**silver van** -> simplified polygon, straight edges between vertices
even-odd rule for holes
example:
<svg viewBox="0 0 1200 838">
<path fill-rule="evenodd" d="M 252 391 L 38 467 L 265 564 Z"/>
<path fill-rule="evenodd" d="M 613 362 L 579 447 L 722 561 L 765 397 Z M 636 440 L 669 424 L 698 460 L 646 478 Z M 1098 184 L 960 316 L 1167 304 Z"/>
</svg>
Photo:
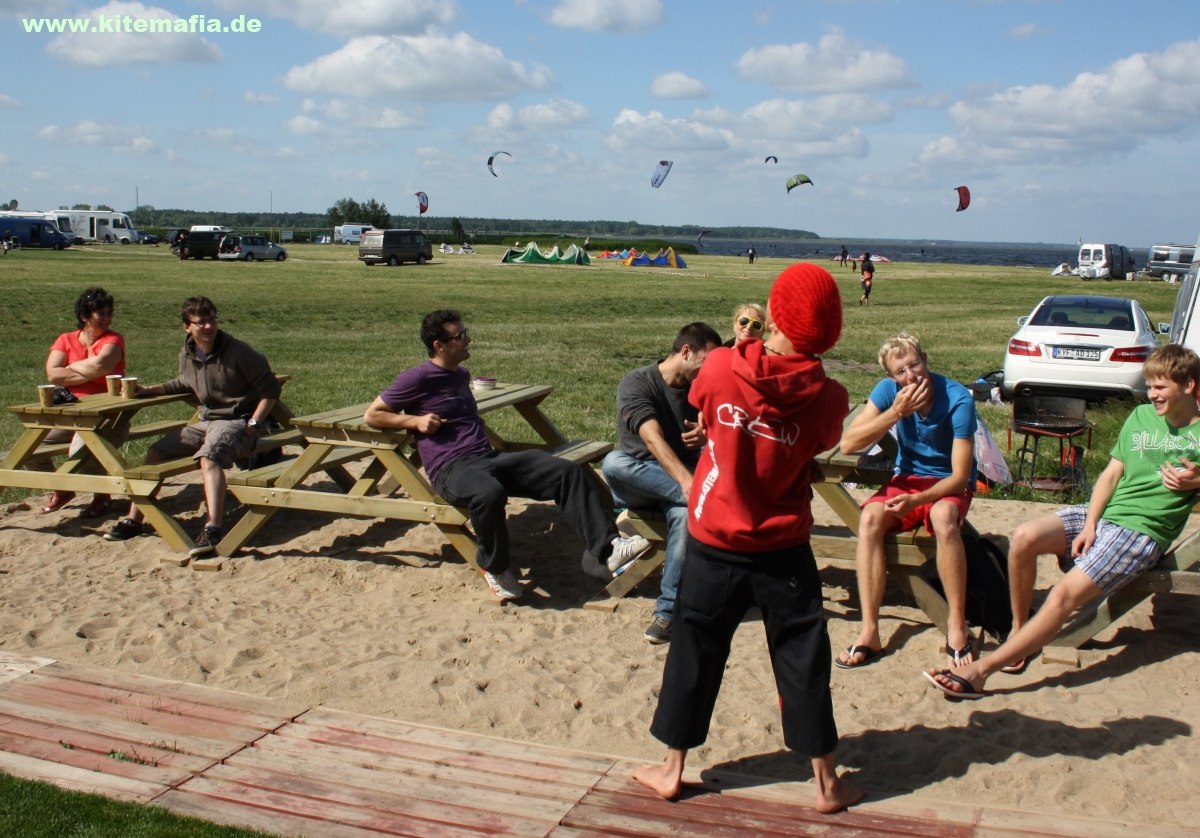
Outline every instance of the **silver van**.
<svg viewBox="0 0 1200 838">
<path fill-rule="evenodd" d="M 394 266 L 407 262 L 415 262 L 423 265 L 432 258 L 432 247 L 430 241 L 422 231 L 409 229 L 391 229 L 385 230 L 371 229 L 363 233 L 359 248 L 359 260 L 368 266 L 383 263 Z"/>
<path fill-rule="evenodd" d="M 1196 252 L 1196 246 L 1169 244 L 1155 244 L 1150 250 L 1145 271 L 1149 276 L 1174 280 L 1184 275 L 1189 271 Z"/>
</svg>

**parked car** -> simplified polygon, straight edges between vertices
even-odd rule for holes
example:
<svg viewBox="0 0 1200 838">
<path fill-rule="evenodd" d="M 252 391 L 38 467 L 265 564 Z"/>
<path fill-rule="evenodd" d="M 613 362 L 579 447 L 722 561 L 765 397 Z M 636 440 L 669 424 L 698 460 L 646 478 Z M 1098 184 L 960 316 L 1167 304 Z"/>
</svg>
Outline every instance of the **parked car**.
<svg viewBox="0 0 1200 838">
<path fill-rule="evenodd" d="M 222 241 L 218 258 L 224 260 L 237 260 L 246 261 L 267 260 L 284 261 L 287 257 L 287 251 L 280 246 L 270 241 L 266 236 L 254 235 L 227 235 Z"/>
<path fill-rule="evenodd" d="M 1134 300 L 1112 297 L 1077 295 L 1054 295 L 1041 300 L 1030 315 L 1018 318 L 1018 330 L 1008 342 L 1004 365 L 1002 390 L 1007 397 L 1037 393 L 1080 395 L 1086 397 L 1119 396 L 1141 398 L 1147 393 L 1141 367 L 1148 356 L 1160 343 L 1143 308 Z"/>
<path fill-rule="evenodd" d="M 139 233 L 138 240 L 140 244 L 147 245 L 158 245 L 161 239 L 156 235 L 142 232 L 144 233 Z"/>
</svg>

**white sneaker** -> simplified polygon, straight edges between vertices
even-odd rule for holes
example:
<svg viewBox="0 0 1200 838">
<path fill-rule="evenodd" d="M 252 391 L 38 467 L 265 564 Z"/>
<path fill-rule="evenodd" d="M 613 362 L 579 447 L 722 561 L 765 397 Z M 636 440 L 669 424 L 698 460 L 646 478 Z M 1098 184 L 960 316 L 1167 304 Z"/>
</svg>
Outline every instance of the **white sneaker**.
<svg viewBox="0 0 1200 838">
<path fill-rule="evenodd" d="M 647 539 L 640 535 L 627 536 L 619 536 L 612 541 L 613 549 L 606 563 L 609 570 L 614 576 L 619 575 L 634 561 L 646 553 L 651 549 L 651 544 Z"/>
<path fill-rule="evenodd" d="M 486 571 L 481 572 L 492 593 L 498 598 L 505 601 L 518 599 L 523 596 L 524 590 L 511 568 L 494 575 Z"/>
</svg>

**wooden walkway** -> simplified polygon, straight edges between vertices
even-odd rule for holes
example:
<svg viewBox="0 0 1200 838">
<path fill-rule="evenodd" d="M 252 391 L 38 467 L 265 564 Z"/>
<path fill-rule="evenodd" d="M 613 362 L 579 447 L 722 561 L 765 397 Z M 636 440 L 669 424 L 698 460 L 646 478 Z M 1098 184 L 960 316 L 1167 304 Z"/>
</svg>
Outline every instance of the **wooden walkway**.
<svg viewBox="0 0 1200 838">
<path fill-rule="evenodd" d="M 0 771 L 68 788 L 153 805 L 212 821 L 289 835 L 332 837 L 394 835 L 434 838 L 491 835 L 556 836 L 792 836 L 830 834 L 876 838 L 887 836 L 1071 836 L 1180 835 L 1179 829 L 1163 830 L 906 798 L 867 804 L 829 818 L 813 810 L 811 787 L 728 773 L 706 773 L 706 783 L 689 787 L 681 802 L 664 802 L 630 779 L 635 763 L 625 760 L 331 710 L 290 706 L 285 702 L 201 686 L 0 652 Z"/>
</svg>

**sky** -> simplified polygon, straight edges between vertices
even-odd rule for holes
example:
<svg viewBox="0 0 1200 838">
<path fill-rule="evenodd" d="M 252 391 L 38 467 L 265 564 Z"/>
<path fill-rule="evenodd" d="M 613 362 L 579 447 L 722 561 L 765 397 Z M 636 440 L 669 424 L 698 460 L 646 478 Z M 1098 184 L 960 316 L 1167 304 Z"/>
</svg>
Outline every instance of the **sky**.
<svg viewBox="0 0 1200 838">
<path fill-rule="evenodd" d="M 36 210 L 80 203 L 228 211 L 323 212 L 341 198 L 382 201 L 393 213 L 416 214 L 416 191 L 428 193 L 431 216 L 635 221 L 652 225 L 761 226 L 806 229 L 827 237 L 1033 242 L 1193 243 L 1200 229 L 1190 183 L 1200 154 L 1200 5 L 1193 0 L 925 0 L 201 0 L 161 2 L 41 0 L 32 19 L 28 0 L 0 0 L 0 198 Z M 70 34 L 33 31 L 55 21 L 91 22 L 93 31 Z M 649 183 L 660 159 L 675 165 L 659 189 Z M 959 185 L 971 190 L 971 207 L 956 213 Z M 787 193 L 785 182 L 797 172 L 813 180 Z M 500 149 L 495 172 L 488 173 L 487 158 Z"/>
</svg>

